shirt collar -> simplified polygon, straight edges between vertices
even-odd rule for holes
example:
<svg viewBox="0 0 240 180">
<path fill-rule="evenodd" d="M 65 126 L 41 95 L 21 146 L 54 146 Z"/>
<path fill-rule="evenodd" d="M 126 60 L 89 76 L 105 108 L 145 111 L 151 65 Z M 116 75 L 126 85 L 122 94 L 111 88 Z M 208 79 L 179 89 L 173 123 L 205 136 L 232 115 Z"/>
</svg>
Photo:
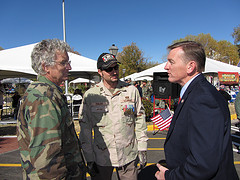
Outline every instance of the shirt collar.
<svg viewBox="0 0 240 180">
<path fill-rule="evenodd" d="M 110 93 L 110 92 L 104 85 L 102 80 L 99 84 L 100 88 L 101 86 L 101 91 L 105 93 L 105 94 L 112 95 L 117 93 L 117 94 L 121 92 L 122 91 L 126 91 L 124 90 L 126 89 L 122 88 L 126 86 L 126 83 L 119 80 L 118 79 L 118 83 L 113 93 L 114 94 Z"/>
<path fill-rule="evenodd" d="M 180 98 L 184 97 L 183 96 L 183 95 L 190 84 L 196 77 L 200 75 L 200 73 L 196 75 L 187 82 L 182 88 L 180 94 Z"/>
<path fill-rule="evenodd" d="M 63 93 L 63 91 L 60 86 L 59 86 L 51 81 L 47 78 L 45 76 L 39 75 L 37 78 L 39 81 L 47 83 L 51 85 L 55 85 L 60 92 Z"/>
</svg>

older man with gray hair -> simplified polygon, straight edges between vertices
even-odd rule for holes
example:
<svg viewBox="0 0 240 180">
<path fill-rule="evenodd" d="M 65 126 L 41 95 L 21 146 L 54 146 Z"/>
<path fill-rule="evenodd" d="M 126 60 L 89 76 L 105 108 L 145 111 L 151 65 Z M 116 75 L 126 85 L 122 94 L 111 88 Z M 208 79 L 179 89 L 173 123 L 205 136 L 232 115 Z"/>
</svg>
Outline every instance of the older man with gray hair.
<svg viewBox="0 0 240 180">
<path fill-rule="evenodd" d="M 21 158 L 21 162 L 23 169 L 23 179 L 84 179 L 84 164 L 80 152 L 79 142 L 75 132 L 74 126 L 68 107 L 66 98 L 63 93 L 62 89 L 59 87 L 62 82 L 68 79 L 68 73 L 71 68 L 69 57 L 67 52 L 70 51 L 70 47 L 64 42 L 57 39 L 43 40 L 34 47 L 31 57 L 32 61 L 32 67 L 38 75 L 38 81 L 31 83 L 21 99 L 17 125 L 18 129 L 17 134 Z"/>
</svg>

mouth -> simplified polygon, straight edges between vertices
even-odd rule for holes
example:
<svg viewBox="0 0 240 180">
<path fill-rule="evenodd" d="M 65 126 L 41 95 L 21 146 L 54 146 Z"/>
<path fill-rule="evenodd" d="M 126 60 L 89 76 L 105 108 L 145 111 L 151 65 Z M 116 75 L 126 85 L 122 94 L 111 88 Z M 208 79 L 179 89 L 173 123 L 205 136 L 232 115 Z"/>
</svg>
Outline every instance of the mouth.
<svg viewBox="0 0 240 180">
<path fill-rule="evenodd" d="M 70 72 L 66 72 L 65 74 L 64 72 L 64 76 L 70 76 L 71 75 Z"/>
<path fill-rule="evenodd" d="M 118 79 L 118 76 L 116 75 L 110 77 L 113 79 Z"/>
<path fill-rule="evenodd" d="M 68 79 L 70 74 L 65 74 L 63 75 L 64 79 Z"/>
</svg>

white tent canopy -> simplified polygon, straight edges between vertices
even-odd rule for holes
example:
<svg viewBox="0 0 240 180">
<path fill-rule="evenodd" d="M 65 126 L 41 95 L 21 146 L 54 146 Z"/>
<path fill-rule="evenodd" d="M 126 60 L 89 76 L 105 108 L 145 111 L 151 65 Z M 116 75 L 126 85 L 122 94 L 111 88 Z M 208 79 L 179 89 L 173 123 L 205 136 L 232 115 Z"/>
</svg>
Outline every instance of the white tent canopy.
<svg viewBox="0 0 240 180">
<path fill-rule="evenodd" d="M 121 79 L 122 80 L 123 80 L 126 79 L 124 80 L 131 78 L 131 80 L 136 80 L 134 79 L 138 77 L 138 73 L 134 73 L 132 74 L 127 76 Z"/>
<path fill-rule="evenodd" d="M 202 73 L 210 73 L 227 72 L 236 72 L 240 73 L 240 67 L 239 67 L 232 65 L 228 64 L 218 61 L 208 58 L 207 57 L 205 67 L 205 71 Z M 145 76 L 153 77 L 153 73 L 156 72 L 167 72 L 164 68 L 166 64 L 166 62 L 148 69 L 138 73 L 135 73 L 126 77 L 125 78 L 125 79 L 130 78 L 133 80 L 131 81 L 135 81 L 141 77 L 147 77 Z"/>
<path fill-rule="evenodd" d="M 2 83 L 9 83 L 13 84 L 24 83 L 30 83 L 33 81 L 31 80 L 26 78 L 22 78 L 18 77 L 20 78 L 8 78 L 1 80 L 0 81 Z"/>
<path fill-rule="evenodd" d="M 31 53 L 35 44 L 29 44 L 31 45 L 27 45 L 0 51 L 0 59 L 1 63 L 0 68 L 0 79 L 15 77 L 17 77 L 36 78 L 36 74 L 37 75 L 31 67 Z M 71 53 L 67 53 L 69 54 L 69 58 L 71 62 L 72 70 L 70 70 L 70 77 L 77 77 L 88 78 L 88 79 L 92 78 L 92 76 L 97 74 L 97 61 L 84 57 L 83 56 Z"/>
<path fill-rule="evenodd" d="M 148 81 L 152 81 L 153 80 L 153 76 L 138 76 L 139 73 L 134 73 L 134 74 L 127 76 L 123 78 L 121 78 L 122 82 L 125 78 L 125 80 L 129 78 L 131 78 L 132 81 L 141 81 L 146 79 Z"/>
<path fill-rule="evenodd" d="M 91 79 L 94 77 L 92 76 L 98 75 L 97 62 L 96 60 L 93 60 L 89 58 L 81 56 L 81 55 L 74 54 L 72 53 L 67 53 L 69 54 L 69 58 L 71 62 L 72 71 L 71 69 L 70 72 L 70 77 L 79 77 L 84 78 Z"/>
<path fill-rule="evenodd" d="M 16 77 L 22 77 L 31 78 L 35 78 L 36 76 L 36 74 L 31 67 L 31 62 L 30 55 L 33 48 L 34 44 L 30 44 L 32 45 L 20 46 L 22 47 L 13 48 L 5 50 L 0 51 L 0 59 L 1 63 L 0 66 L 0 79 Z"/>
<path fill-rule="evenodd" d="M 74 80 L 69 82 L 69 84 L 73 84 L 82 83 L 95 83 L 95 81 L 83 78 L 78 78 Z"/>
<path fill-rule="evenodd" d="M 204 73 L 210 73 L 227 72 L 236 72 L 240 73 L 240 67 L 239 67 L 232 65 L 222 62 L 218 61 L 208 58 L 207 58 L 206 62 L 205 69 Z"/>
</svg>

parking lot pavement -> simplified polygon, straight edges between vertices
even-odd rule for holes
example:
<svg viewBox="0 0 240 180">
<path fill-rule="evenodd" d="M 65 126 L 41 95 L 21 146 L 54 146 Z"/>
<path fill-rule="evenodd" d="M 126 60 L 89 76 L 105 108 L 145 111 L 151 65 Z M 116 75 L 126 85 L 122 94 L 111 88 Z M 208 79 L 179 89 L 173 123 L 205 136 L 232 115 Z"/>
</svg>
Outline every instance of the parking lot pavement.
<svg viewBox="0 0 240 180">
<path fill-rule="evenodd" d="M 0 179 L 5 180 L 22 180 L 22 169 L 20 163 L 20 157 L 19 152 L 18 150 L 15 150 L 11 151 L 3 153 L 0 154 Z"/>
<path fill-rule="evenodd" d="M 11 151 L 18 149 L 18 145 L 16 136 L 3 136 L 5 137 L 0 137 L 0 154 Z"/>
<path fill-rule="evenodd" d="M 6 180 L 10 180 L 14 179 L 18 180 L 22 180 L 22 169 L 20 166 L 20 160 L 19 151 L 15 149 L 8 152 L 0 153 L 0 179 Z M 167 131 L 160 132 L 155 135 L 154 136 L 152 131 L 149 131 L 148 134 L 149 139 L 148 144 L 147 159 L 148 157 L 148 165 L 150 165 L 159 161 L 165 158 L 163 148 L 167 132 Z M 240 154 L 234 152 L 234 161 L 236 169 L 237 169 L 238 175 L 240 175 Z M 117 180 L 116 174 L 114 171 L 112 179 Z M 86 179 L 90 180 L 90 176 Z M 0 144 L 1 146 L 1 141 Z"/>
</svg>

